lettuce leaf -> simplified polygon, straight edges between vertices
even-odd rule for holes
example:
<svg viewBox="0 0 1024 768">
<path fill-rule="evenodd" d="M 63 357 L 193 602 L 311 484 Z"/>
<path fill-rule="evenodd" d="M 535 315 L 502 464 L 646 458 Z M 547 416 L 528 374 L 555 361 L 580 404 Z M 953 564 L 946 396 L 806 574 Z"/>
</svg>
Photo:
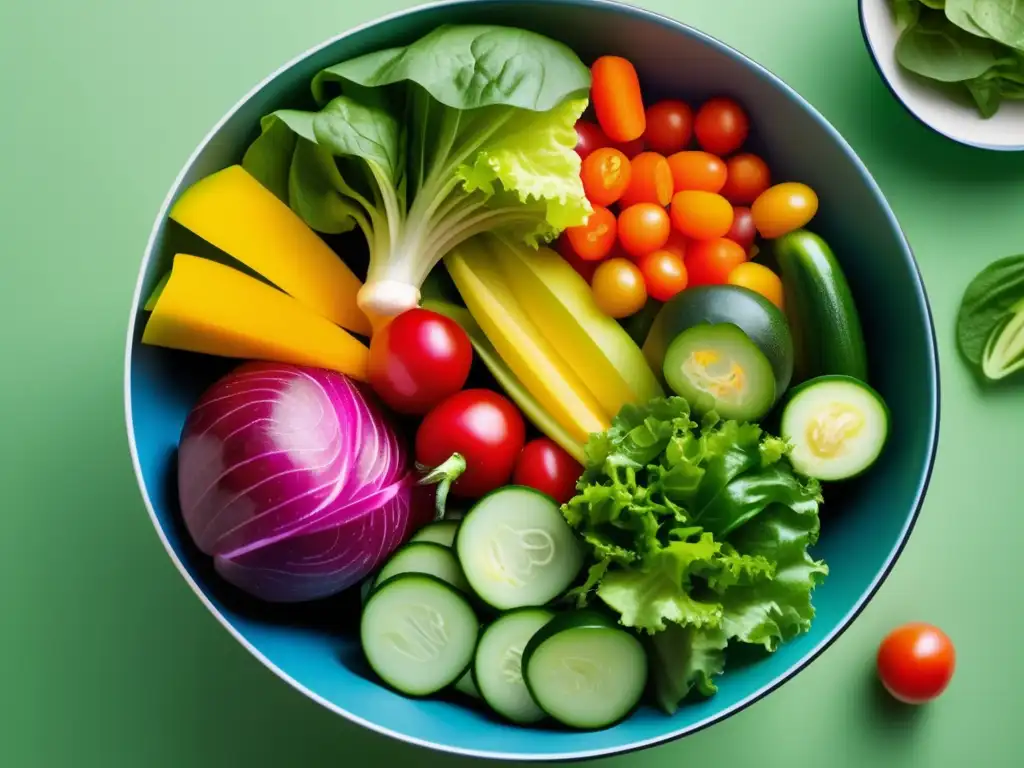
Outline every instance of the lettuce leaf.
<svg viewBox="0 0 1024 768">
<path fill-rule="evenodd" d="M 725 670 L 725 650 L 728 640 L 724 631 L 716 627 L 684 627 L 671 623 L 666 630 L 655 635 L 650 642 L 650 674 L 657 703 L 667 714 L 675 714 L 680 703 L 693 690 L 703 696 L 710 696 L 718 691 L 713 678 Z"/>
</svg>

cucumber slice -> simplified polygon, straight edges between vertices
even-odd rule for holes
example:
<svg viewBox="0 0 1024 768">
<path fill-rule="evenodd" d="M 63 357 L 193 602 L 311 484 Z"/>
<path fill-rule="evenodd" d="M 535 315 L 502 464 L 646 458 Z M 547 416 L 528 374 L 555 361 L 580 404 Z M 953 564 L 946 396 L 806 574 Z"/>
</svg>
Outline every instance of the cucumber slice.
<svg viewBox="0 0 1024 768">
<path fill-rule="evenodd" d="M 472 669 L 470 669 L 455 683 L 454 687 L 458 692 L 475 699 L 482 699 L 474 680 Z"/>
<path fill-rule="evenodd" d="M 523 724 L 535 723 L 545 718 L 546 714 L 534 701 L 523 679 L 522 672 L 522 658 L 525 647 L 536 632 L 554 618 L 554 613 L 545 609 L 525 608 L 504 614 L 489 625 L 482 634 L 476 650 L 473 673 L 480 695 L 495 712 L 513 722 Z"/>
<path fill-rule="evenodd" d="M 638 704 L 646 687 L 648 676 L 648 659 L 641 642 L 603 615 L 592 611 L 576 611 L 558 616 L 536 632 L 523 653 L 524 678 L 536 703 L 558 722 L 574 728 L 595 729 L 607 727 L 625 718 Z"/>
<path fill-rule="evenodd" d="M 360 626 L 361 644 L 369 665 L 380 678 L 394 689 L 412 696 L 425 696 L 436 692 L 454 683 L 464 674 L 472 661 L 479 633 L 479 623 L 467 599 L 451 586 L 434 576 L 409 573 L 392 577 L 372 592 L 363 611 Z"/>
<path fill-rule="evenodd" d="M 582 567 L 583 555 L 579 543 L 555 502 L 547 495 L 523 486 L 506 486 L 490 493 L 477 502 L 462 521 L 456 539 L 455 548 L 465 576 L 475 593 L 490 606 L 502 610 L 546 604 L 568 588 Z"/>
<path fill-rule="evenodd" d="M 699 412 L 715 410 L 725 419 L 757 421 L 772 409 L 776 399 L 775 375 L 769 360 L 757 345 L 736 325 L 729 323 L 697 325 L 683 331 L 669 345 L 664 362 L 664 374 L 670 388 L 688 401 Z"/>
<path fill-rule="evenodd" d="M 458 526 L 458 522 L 454 520 L 443 520 L 437 522 L 431 523 L 419 529 L 410 539 L 410 543 L 419 542 L 427 542 L 439 544 L 450 548 L 453 544 Z"/>
<path fill-rule="evenodd" d="M 781 422 L 782 437 L 793 445 L 790 457 L 794 470 L 803 475 L 825 481 L 846 480 L 864 472 L 878 459 L 888 438 L 890 418 L 889 410 L 881 396 L 863 381 L 850 376 L 832 375 L 812 379 L 793 389 L 783 410 Z"/>
<path fill-rule="evenodd" d="M 374 583 L 375 589 L 394 576 L 406 573 L 420 573 L 434 576 L 464 592 L 469 593 L 469 586 L 457 559 L 450 548 L 436 543 L 423 541 L 407 544 L 399 549 L 386 563 L 379 572 Z"/>
</svg>

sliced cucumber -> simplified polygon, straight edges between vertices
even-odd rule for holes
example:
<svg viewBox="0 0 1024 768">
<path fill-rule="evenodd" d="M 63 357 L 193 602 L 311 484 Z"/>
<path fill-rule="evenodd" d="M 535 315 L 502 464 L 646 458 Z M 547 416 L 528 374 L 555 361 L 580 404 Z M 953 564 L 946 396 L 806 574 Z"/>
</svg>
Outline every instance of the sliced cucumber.
<svg viewBox="0 0 1024 768">
<path fill-rule="evenodd" d="M 603 615 L 592 611 L 577 611 L 559 615 L 539 630 L 528 643 L 523 655 L 524 678 L 536 703 L 558 722 L 574 728 L 596 729 L 610 726 L 625 718 L 638 704 L 647 684 L 648 662 L 642 642 Z"/>
<path fill-rule="evenodd" d="M 566 522 L 557 504 L 547 495 L 523 486 L 506 486 L 483 497 L 469 511 L 460 526 L 455 545 L 459 561 L 471 587 L 484 602 L 500 610 L 544 605 L 568 588 L 582 567 L 582 549 L 572 530 Z"/>
<path fill-rule="evenodd" d="M 446 547 L 452 547 L 459 523 L 455 520 L 446 520 L 431 523 L 419 529 L 410 539 L 410 543 L 419 542 L 427 542 L 439 544 Z"/>
<path fill-rule="evenodd" d="M 406 573 L 420 573 L 434 576 L 464 592 L 469 592 L 469 586 L 457 559 L 450 548 L 436 543 L 423 541 L 407 544 L 399 549 L 386 563 L 379 572 L 374 583 L 374 589 L 392 577 Z"/>
<path fill-rule="evenodd" d="M 398 691 L 413 696 L 425 696 L 451 685 L 464 674 L 472 661 L 479 633 L 479 623 L 467 599 L 449 584 L 431 575 L 407 573 L 393 577 L 373 590 L 363 610 L 360 627 L 361 644 L 369 665 L 382 680 Z"/>
<path fill-rule="evenodd" d="M 852 478 L 868 469 L 879 457 L 889 436 L 889 411 L 882 397 L 872 388 L 861 380 L 848 376 L 833 375 L 814 378 L 792 390 L 783 411 L 781 422 L 782 437 L 793 445 L 790 457 L 793 467 L 798 473 L 824 481 L 834 481 Z"/>
<path fill-rule="evenodd" d="M 725 419 L 757 421 L 771 409 L 776 399 L 776 379 L 771 363 L 758 346 L 736 325 L 729 323 L 695 325 L 681 332 L 669 346 L 664 358 L 664 374 L 670 388 L 690 402 L 697 411 L 704 412 L 714 409 Z"/>
<path fill-rule="evenodd" d="M 371 575 L 364 579 L 360 586 L 360 599 L 362 604 L 365 604 L 373 588 L 375 580 L 375 576 Z"/>
<path fill-rule="evenodd" d="M 528 608 L 512 611 L 501 616 L 489 625 L 481 635 L 474 659 L 473 675 L 482 698 L 495 712 L 513 722 L 521 724 L 535 723 L 545 718 L 547 714 L 537 706 L 523 679 L 522 672 L 522 658 L 525 647 L 536 632 L 554 618 L 554 613 L 545 609 Z"/>
<path fill-rule="evenodd" d="M 475 699 L 482 699 L 474 680 L 472 669 L 470 669 L 455 683 L 454 687 L 458 692 Z"/>
</svg>

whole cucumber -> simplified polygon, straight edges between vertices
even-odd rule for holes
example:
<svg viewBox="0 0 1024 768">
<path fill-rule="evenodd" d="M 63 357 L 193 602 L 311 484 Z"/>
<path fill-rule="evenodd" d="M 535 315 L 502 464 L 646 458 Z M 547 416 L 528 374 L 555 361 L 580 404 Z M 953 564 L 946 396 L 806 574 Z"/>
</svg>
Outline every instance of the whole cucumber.
<svg viewBox="0 0 1024 768">
<path fill-rule="evenodd" d="M 845 276 L 831 249 L 821 237 L 802 228 L 776 239 L 773 248 L 783 282 L 785 305 L 794 342 L 795 356 L 795 381 L 803 381 L 823 375 L 846 375 L 867 382 L 868 364 L 863 332 L 857 308 Z"/>
</svg>

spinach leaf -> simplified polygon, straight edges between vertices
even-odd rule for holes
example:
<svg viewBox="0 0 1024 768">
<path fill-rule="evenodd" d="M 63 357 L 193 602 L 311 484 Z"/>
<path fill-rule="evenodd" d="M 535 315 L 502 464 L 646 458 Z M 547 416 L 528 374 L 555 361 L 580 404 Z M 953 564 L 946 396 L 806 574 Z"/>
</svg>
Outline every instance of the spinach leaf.
<svg viewBox="0 0 1024 768">
<path fill-rule="evenodd" d="M 1004 378 L 1024 366 L 1024 332 L 1024 254 L 1003 258 L 990 264 L 974 277 L 964 292 L 957 318 L 957 341 L 961 355 L 988 379 Z"/>
<path fill-rule="evenodd" d="M 1024 49 L 1024 0 L 949 0 L 961 6 L 969 4 L 971 8 L 968 12 L 972 21 L 992 39 L 1012 48 L 1020 50 Z"/>
<path fill-rule="evenodd" d="M 902 29 L 912 26 L 917 22 L 920 14 L 921 4 L 916 0 L 893 0 L 893 11 L 898 27 Z"/>
<path fill-rule="evenodd" d="M 1002 102 L 1002 84 L 999 78 L 984 75 L 965 81 L 965 85 L 974 101 L 982 117 L 987 119 L 993 116 L 998 110 Z"/>
<path fill-rule="evenodd" d="M 896 58 L 904 68 L 926 78 L 942 82 L 961 82 L 979 77 L 995 66 L 1000 61 L 1000 53 L 992 41 L 977 37 L 948 22 L 942 14 L 928 12 L 921 14 L 917 24 L 903 31 L 896 45 Z"/>
<path fill-rule="evenodd" d="M 946 0 L 944 11 L 946 17 L 952 24 L 969 33 L 978 37 L 989 39 L 990 35 L 979 26 L 972 15 L 972 11 L 976 0 Z"/>
</svg>

